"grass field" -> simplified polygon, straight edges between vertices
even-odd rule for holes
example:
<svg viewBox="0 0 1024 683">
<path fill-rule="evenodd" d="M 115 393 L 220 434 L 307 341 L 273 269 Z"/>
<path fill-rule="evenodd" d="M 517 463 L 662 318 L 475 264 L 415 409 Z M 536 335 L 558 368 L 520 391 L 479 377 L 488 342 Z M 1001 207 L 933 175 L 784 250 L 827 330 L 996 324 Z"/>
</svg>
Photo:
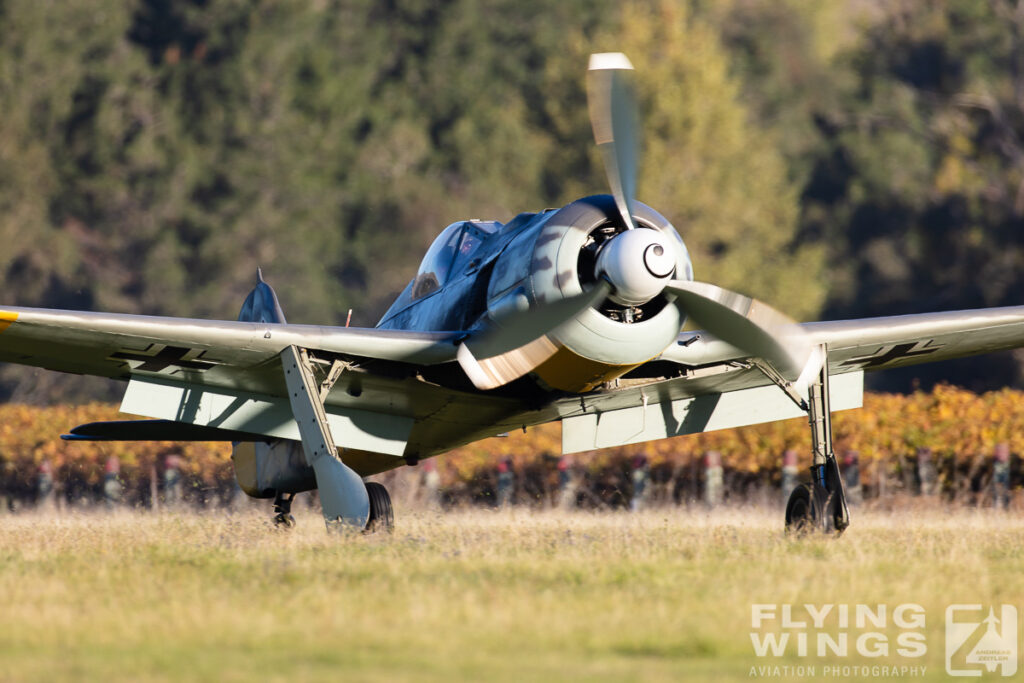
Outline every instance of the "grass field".
<svg viewBox="0 0 1024 683">
<path fill-rule="evenodd" d="M 786 538 L 777 513 L 732 510 L 709 514 L 672 510 L 632 513 L 574 514 L 513 511 L 440 514 L 400 511 L 394 536 L 327 536 L 317 514 L 304 512 L 292 532 L 277 532 L 256 512 L 230 516 L 122 514 L 73 517 L 0 516 L 0 680 L 565 680 L 750 680 L 752 666 L 816 665 L 816 676 L 772 676 L 772 680 L 822 680 L 824 664 L 926 666 L 924 680 L 945 680 L 943 653 L 944 609 L 951 602 L 1024 605 L 1024 518 L 986 513 L 857 513 L 852 528 L 840 539 Z M 751 604 L 896 604 L 919 603 L 926 611 L 927 654 L 921 658 L 849 656 L 845 658 L 755 657 L 751 641 Z"/>
</svg>

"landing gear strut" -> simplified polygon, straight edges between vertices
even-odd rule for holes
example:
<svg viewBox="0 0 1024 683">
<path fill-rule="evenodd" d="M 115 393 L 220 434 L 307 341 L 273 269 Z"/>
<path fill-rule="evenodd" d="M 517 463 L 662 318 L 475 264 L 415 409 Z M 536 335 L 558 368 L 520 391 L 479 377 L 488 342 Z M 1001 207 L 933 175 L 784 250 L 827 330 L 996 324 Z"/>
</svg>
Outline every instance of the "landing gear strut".
<svg viewBox="0 0 1024 683">
<path fill-rule="evenodd" d="M 289 401 L 307 462 L 314 472 L 325 522 L 329 530 L 345 527 L 365 528 L 369 519 L 370 509 L 367 489 L 360 475 L 342 461 L 332 435 L 324 400 L 331 387 L 344 368 L 344 363 L 333 362 L 326 381 L 317 383 L 314 373 L 313 363 L 306 349 L 289 345 L 280 354 Z"/>
<path fill-rule="evenodd" d="M 785 520 L 787 531 L 820 531 L 828 533 L 840 533 L 849 526 L 849 514 L 843 481 L 833 449 L 830 404 L 827 349 L 821 346 L 823 365 L 817 377 L 810 385 L 807 406 L 812 439 L 813 461 L 811 468 L 812 481 L 796 488 L 792 493 L 787 504 Z"/>
<path fill-rule="evenodd" d="M 295 526 L 295 518 L 290 512 L 292 502 L 295 496 L 295 493 L 286 494 L 279 492 L 275 495 L 274 504 L 274 509 L 275 515 L 272 522 L 279 528 L 290 528 Z"/>
</svg>

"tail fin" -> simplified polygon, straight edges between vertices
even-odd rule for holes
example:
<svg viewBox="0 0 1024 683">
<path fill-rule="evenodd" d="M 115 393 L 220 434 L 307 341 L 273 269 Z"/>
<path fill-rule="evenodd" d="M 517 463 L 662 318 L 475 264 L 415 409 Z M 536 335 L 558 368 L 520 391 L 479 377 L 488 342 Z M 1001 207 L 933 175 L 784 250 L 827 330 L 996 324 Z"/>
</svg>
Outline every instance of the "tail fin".
<svg viewBox="0 0 1024 683">
<path fill-rule="evenodd" d="M 238 317 L 238 321 L 247 322 L 286 323 L 285 317 L 281 308 L 276 294 L 272 287 L 263 280 L 262 271 L 258 267 L 257 272 L 257 283 L 244 302 Z"/>
</svg>

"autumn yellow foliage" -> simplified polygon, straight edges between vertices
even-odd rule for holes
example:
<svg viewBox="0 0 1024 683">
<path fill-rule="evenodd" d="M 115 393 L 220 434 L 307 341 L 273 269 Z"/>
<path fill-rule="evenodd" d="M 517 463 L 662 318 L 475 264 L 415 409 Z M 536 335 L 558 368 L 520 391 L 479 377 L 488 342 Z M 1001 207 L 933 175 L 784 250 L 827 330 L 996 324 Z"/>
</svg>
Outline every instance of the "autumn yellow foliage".
<svg viewBox="0 0 1024 683">
<path fill-rule="evenodd" d="M 931 448 L 937 456 L 963 463 L 991 454 L 995 443 L 1007 442 L 1014 453 L 1024 453 L 1024 392 L 1007 389 L 978 395 L 952 386 L 937 386 L 933 391 L 908 394 L 866 394 L 864 408 L 834 414 L 835 452 L 858 451 L 863 468 L 891 467 L 923 447 Z M 230 444 L 214 443 L 126 442 L 95 443 L 61 441 L 59 435 L 82 423 L 120 418 L 116 406 L 105 404 L 66 405 L 43 407 L 10 404 L 0 406 L 0 464 L 6 483 L 15 480 L 28 484 L 43 461 L 51 463 L 58 478 L 71 471 L 88 483 L 100 482 L 106 460 L 117 456 L 126 486 L 147 478 L 171 454 L 182 456 L 184 473 L 193 480 L 213 487 L 231 479 Z M 575 462 L 593 472 L 643 454 L 652 466 L 664 464 L 687 465 L 711 449 L 721 452 L 723 465 L 734 471 L 757 473 L 778 471 L 784 450 L 797 449 L 801 469 L 810 465 L 809 435 L 805 419 L 794 420 L 675 438 L 574 455 Z M 455 450 L 438 460 L 445 486 L 490 472 L 501 458 L 511 458 L 517 470 L 538 464 L 544 457 L 560 455 L 560 427 L 553 423 L 501 438 L 488 439 Z"/>
<path fill-rule="evenodd" d="M 130 484 L 139 479 L 148 479 L 152 470 L 160 468 L 164 458 L 172 454 L 182 456 L 182 470 L 192 478 L 212 485 L 231 477 L 230 444 L 212 443 L 138 442 L 102 442 L 62 441 L 60 436 L 79 424 L 99 421 L 127 419 L 114 405 L 99 403 L 42 407 L 14 404 L 0 405 L 0 464 L 3 468 L 4 484 L 9 488 L 12 482 L 24 486 L 31 481 L 41 464 L 48 461 L 58 478 L 73 473 L 89 485 L 100 482 L 106 462 L 113 456 L 118 459 L 123 480 Z"/>
<path fill-rule="evenodd" d="M 833 422 L 835 449 L 840 456 L 848 450 L 857 451 L 863 466 L 894 464 L 902 457 L 914 455 L 918 448 L 928 448 L 941 457 L 951 456 L 958 462 L 970 461 L 978 455 L 990 455 L 995 444 L 1006 441 L 1015 453 L 1024 452 L 1024 392 L 1007 389 L 979 395 L 953 386 L 939 385 L 932 391 L 909 394 L 866 394 L 863 409 L 834 413 Z M 652 465 L 691 462 L 710 450 L 720 451 L 725 467 L 751 473 L 779 469 L 784 450 L 797 449 L 801 468 L 810 466 L 810 436 L 805 418 L 661 440 L 581 454 L 576 460 L 595 469 L 642 453 Z M 559 425 L 536 427 L 524 438 L 490 439 L 458 449 L 446 457 L 446 468 L 457 477 L 467 477 L 501 457 L 510 457 L 521 466 L 546 453 L 559 453 Z"/>
</svg>

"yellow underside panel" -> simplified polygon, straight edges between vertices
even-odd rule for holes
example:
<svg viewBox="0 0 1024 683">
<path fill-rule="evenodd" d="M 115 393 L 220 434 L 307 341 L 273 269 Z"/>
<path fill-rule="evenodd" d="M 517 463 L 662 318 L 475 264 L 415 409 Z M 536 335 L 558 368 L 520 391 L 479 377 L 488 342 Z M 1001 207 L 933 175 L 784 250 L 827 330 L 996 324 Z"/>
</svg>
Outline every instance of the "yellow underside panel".
<svg viewBox="0 0 1024 683">
<path fill-rule="evenodd" d="M 535 369 L 534 373 L 552 388 L 579 393 L 589 391 L 604 383 L 612 380 L 643 364 L 615 365 L 592 360 L 581 356 L 563 346 L 551 357 Z"/>
</svg>

